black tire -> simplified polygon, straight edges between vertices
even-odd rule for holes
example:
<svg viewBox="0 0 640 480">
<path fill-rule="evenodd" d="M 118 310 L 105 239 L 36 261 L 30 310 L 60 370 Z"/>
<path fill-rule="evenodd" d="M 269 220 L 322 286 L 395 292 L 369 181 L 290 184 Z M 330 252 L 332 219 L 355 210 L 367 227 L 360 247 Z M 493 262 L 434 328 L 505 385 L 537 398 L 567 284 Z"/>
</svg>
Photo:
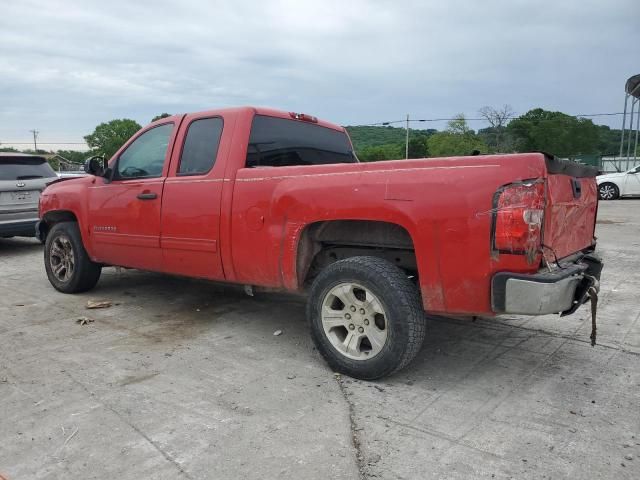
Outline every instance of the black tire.
<svg viewBox="0 0 640 480">
<path fill-rule="evenodd" d="M 102 266 L 91 261 L 84 247 L 77 222 L 62 222 L 54 225 L 48 233 L 46 238 L 44 252 L 45 269 L 49 280 L 53 287 L 62 293 L 77 293 L 90 290 L 96 285 L 100 277 Z M 62 263 L 60 254 L 61 244 L 65 247 L 64 252 L 71 252 L 73 260 L 72 265 L 68 262 L 68 270 L 63 268 L 57 273 L 53 272 Z"/>
<path fill-rule="evenodd" d="M 604 200 L 615 200 L 619 198 L 620 194 L 618 186 L 613 183 L 606 182 L 598 185 L 598 193 L 599 199 Z"/>
<path fill-rule="evenodd" d="M 312 284 L 307 305 L 307 315 L 310 325 L 312 338 L 318 350 L 335 371 L 364 380 L 372 380 L 390 375 L 408 365 L 420 350 L 425 336 L 425 316 L 418 288 L 407 277 L 406 273 L 388 261 L 376 257 L 360 256 L 338 261 L 323 269 Z M 352 359 L 333 345 L 323 326 L 322 312 L 325 301 L 331 297 L 330 293 L 343 284 L 355 284 L 356 291 L 361 285 L 367 294 L 372 293 L 384 309 L 384 327 L 387 331 L 384 344 L 372 358 Z M 348 336 L 349 332 L 345 327 L 342 327 Z"/>
</svg>

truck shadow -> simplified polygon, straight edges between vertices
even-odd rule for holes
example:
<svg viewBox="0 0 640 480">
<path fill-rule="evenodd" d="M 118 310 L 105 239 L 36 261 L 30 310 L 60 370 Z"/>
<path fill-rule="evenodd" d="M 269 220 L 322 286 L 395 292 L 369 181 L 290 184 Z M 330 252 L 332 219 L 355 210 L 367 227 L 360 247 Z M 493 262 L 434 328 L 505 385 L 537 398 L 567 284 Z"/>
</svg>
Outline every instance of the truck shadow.
<svg viewBox="0 0 640 480">
<path fill-rule="evenodd" d="M 311 341 L 305 315 L 305 297 L 288 294 L 258 291 L 254 296 L 248 296 L 241 286 L 189 279 L 133 270 L 125 270 L 120 273 L 106 268 L 96 290 L 89 293 L 91 298 L 106 299 L 118 304 L 119 320 L 112 325 L 132 332 L 143 331 L 139 343 L 183 343 L 211 337 L 239 338 L 261 350 L 264 356 L 276 355 L 275 350 L 270 354 L 267 339 L 273 340 L 273 334 L 280 330 L 286 334 L 276 346 L 296 356 L 313 357 L 322 362 Z M 380 381 L 390 384 L 433 385 L 434 380 L 446 384 L 453 379 L 473 379 L 477 374 L 502 376 L 513 373 L 517 377 L 554 355 L 567 340 L 561 333 L 543 332 L 522 326 L 524 320 L 480 318 L 476 320 L 438 317 L 427 317 L 427 335 L 422 350 L 412 364 L 397 374 Z"/>
<path fill-rule="evenodd" d="M 125 269 L 119 272 L 111 268 L 103 269 L 103 274 L 95 290 L 82 295 L 88 298 L 110 301 L 117 309 L 117 314 L 108 320 L 111 327 L 126 330 L 134 335 L 139 334 L 141 343 L 183 343 L 189 340 L 198 343 L 198 338 L 217 337 L 244 337 L 247 342 L 260 343 L 267 337 L 272 337 L 276 330 L 287 331 L 287 338 L 295 338 L 295 347 L 302 341 L 310 345 L 304 314 L 304 297 L 288 294 L 256 291 L 254 296 L 247 295 L 241 286 Z"/>
<path fill-rule="evenodd" d="M 33 238 L 16 237 L 12 238 L 4 238 L 0 237 L 0 256 L 7 256 L 9 255 L 14 256 L 28 255 L 39 249 L 43 248 L 42 244 L 37 239 Z"/>
</svg>

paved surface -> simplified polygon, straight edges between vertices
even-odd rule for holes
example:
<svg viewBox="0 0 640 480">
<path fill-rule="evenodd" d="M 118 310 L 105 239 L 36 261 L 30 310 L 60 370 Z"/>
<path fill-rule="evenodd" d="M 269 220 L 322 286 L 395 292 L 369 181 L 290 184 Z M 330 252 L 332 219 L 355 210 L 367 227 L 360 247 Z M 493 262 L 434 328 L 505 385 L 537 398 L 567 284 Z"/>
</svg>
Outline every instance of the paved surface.
<svg viewBox="0 0 640 480">
<path fill-rule="evenodd" d="M 602 285 L 598 347 L 589 346 L 589 311 L 584 307 L 574 316 L 464 320 L 430 319 L 425 347 L 413 365 L 394 377 L 375 383 L 335 377 L 313 349 L 305 326 L 303 300 L 274 293 L 245 297 L 241 289 L 133 271 L 106 269 L 97 289 L 85 295 L 67 296 L 54 292 L 43 273 L 41 245 L 29 240 L 0 240 L 0 474 L 12 479 L 71 478 L 127 479 L 400 478 L 640 478 L 640 200 L 601 203 L 598 234 L 606 265 Z M 101 310 L 85 310 L 87 300 L 110 300 L 114 306 Z M 95 320 L 85 326 L 75 323 L 81 316 Z"/>
</svg>

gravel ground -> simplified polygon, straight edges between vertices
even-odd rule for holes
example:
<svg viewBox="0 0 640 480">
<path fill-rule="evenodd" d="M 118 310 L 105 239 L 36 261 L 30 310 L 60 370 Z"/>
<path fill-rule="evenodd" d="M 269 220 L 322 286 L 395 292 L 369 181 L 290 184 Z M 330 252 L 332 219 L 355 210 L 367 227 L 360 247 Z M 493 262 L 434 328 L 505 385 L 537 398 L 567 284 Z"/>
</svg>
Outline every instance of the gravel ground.
<svg viewBox="0 0 640 480">
<path fill-rule="evenodd" d="M 227 479 L 490 478 L 640 478 L 640 255 L 640 204 L 635 199 L 601 203 L 597 233 L 604 260 L 597 347 L 589 345 L 589 309 L 584 307 L 571 317 L 543 316 L 469 320 L 429 318 L 426 344 L 413 365 L 398 374 L 380 382 L 364 382 L 334 375 L 312 348 L 304 318 L 304 299 L 290 295 L 259 293 L 249 298 L 240 288 L 140 272 L 106 269 L 96 290 L 72 297 L 54 292 L 44 274 L 41 245 L 29 239 L 0 240 L 0 474 L 10 480 L 58 478 L 107 479 Z M 88 300 L 110 300 L 111 308 L 85 310 Z M 86 326 L 76 322 L 86 316 Z"/>
</svg>

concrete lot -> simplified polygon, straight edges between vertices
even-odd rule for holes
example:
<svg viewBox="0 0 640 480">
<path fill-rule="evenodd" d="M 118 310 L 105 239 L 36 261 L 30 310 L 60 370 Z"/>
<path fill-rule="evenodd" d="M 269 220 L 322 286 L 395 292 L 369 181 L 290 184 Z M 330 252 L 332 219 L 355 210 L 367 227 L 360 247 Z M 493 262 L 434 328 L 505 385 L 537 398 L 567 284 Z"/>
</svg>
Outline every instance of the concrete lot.
<svg viewBox="0 0 640 480">
<path fill-rule="evenodd" d="M 134 271 L 105 270 L 97 289 L 84 295 L 66 296 L 53 291 L 44 274 L 41 245 L 31 240 L 0 240 L 0 473 L 10 480 L 52 478 L 113 479 L 400 478 L 640 478 L 640 201 L 601 202 L 598 230 L 600 249 L 605 261 L 599 316 L 599 346 L 589 345 L 589 309 L 584 307 L 571 317 L 506 318 L 471 321 L 430 318 L 426 344 L 416 361 L 399 375 L 374 383 L 335 377 L 312 347 L 305 322 L 303 299 L 268 293 L 247 298 L 241 289 Z M 114 306 L 100 310 L 85 310 L 87 300 L 110 300 Z M 95 320 L 85 326 L 75 322 L 85 316 Z"/>
</svg>

